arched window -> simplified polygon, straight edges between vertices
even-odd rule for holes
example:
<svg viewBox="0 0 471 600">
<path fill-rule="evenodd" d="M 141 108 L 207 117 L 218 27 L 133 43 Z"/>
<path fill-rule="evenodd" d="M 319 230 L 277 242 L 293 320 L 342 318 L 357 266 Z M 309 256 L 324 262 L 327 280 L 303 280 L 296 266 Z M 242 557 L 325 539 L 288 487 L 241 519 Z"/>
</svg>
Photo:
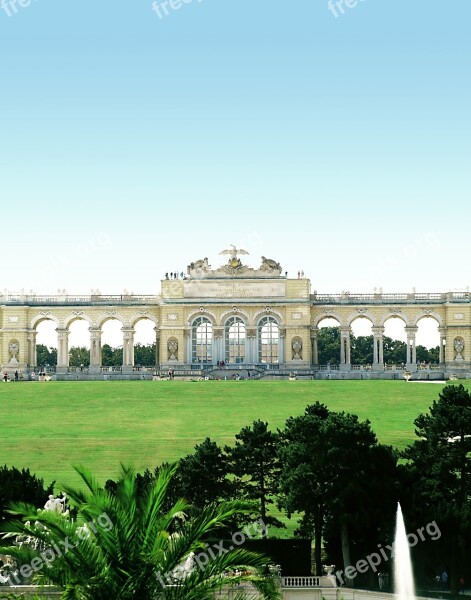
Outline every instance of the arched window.
<svg viewBox="0 0 471 600">
<path fill-rule="evenodd" d="M 229 363 L 243 363 L 245 360 L 245 347 L 246 331 L 245 324 L 241 318 L 235 316 L 227 319 L 225 326 L 225 361 Z"/>
<path fill-rule="evenodd" d="M 260 320 L 258 328 L 259 354 L 259 363 L 275 364 L 279 362 L 279 327 L 277 322 L 272 316 L 267 316 Z"/>
<path fill-rule="evenodd" d="M 205 317 L 199 317 L 192 324 L 192 363 L 208 364 L 212 364 L 212 349 L 213 331 L 211 322 Z"/>
</svg>

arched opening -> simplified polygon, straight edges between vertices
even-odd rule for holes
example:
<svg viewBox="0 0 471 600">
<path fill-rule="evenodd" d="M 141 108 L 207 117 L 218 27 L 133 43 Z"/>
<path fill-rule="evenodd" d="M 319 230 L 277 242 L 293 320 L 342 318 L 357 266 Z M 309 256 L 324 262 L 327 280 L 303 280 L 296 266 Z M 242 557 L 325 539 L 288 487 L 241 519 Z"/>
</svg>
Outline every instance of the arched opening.
<svg viewBox="0 0 471 600">
<path fill-rule="evenodd" d="M 75 368 L 81 370 L 89 369 L 90 361 L 90 337 L 89 324 L 86 320 L 78 318 L 69 324 L 69 334 L 68 338 L 69 354 L 69 366 L 73 369 Z"/>
<path fill-rule="evenodd" d="M 340 350 L 341 346 L 340 335 L 340 323 L 335 317 L 325 317 L 319 321 L 318 326 L 319 330 L 317 336 L 318 365 L 325 366 L 338 366 L 340 361 Z"/>
<path fill-rule="evenodd" d="M 374 338 L 372 329 L 373 324 L 369 318 L 362 316 L 353 320 L 351 326 L 352 332 L 350 337 L 351 349 L 351 364 L 365 366 L 374 364 Z"/>
<path fill-rule="evenodd" d="M 246 327 L 244 322 L 240 317 L 234 316 L 226 320 L 225 329 L 225 362 L 229 364 L 240 363 L 245 362 L 246 343 Z"/>
<path fill-rule="evenodd" d="M 143 318 L 136 322 L 134 328 L 134 365 L 137 367 L 147 367 L 154 368 L 156 364 L 156 340 L 155 323 L 151 320 L 147 318 Z"/>
<path fill-rule="evenodd" d="M 56 322 L 50 319 L 45 319 L 36 325 L 36 359 L 35 364 L 39 371 L 49 371 L 54 369 L 57 365 L 58 343 L 57 334 L 56 330 L 57 326 Z"/>
<path fill-rule="evenodd" d="M 429 368 L 440 363 L 440 342 L 439 323 L 434 317 L 426 315 L 417 321 L 416 348 L 417 367 L 424 369 Z"/>
<path fill-rule="evenodd" d="M 259 363 L 264 364 L 275 364 L 279 363 L 279 342 L 280 336 L 278 323 L 272 316 L 266 316 L 259 321 L 258 328 L 259 352 Z"/>
<path fill-rule="evenodd" d="M 383 347 L 384 361 L 386 368 L 397 367 L 401 368 L 405 366 L 407 359 L 407 336 L 405 328 L 406 324 L 402 318 L 393 315 L 384 322 Z"/>
<path fill-rule="evenodd" d="M 109 318 L 102 324 L 101 345 L 101 366 L 111 368 L 120 368 L 123 364 L 123 326 L 121 322 L 114 318 Z"/>
<path fill-rule="evenodd" d="M 213 329 L 211 321 L 205 317 L 199 317 L 192 322 L 192 363 L 201 364 L 202 366 L 212 364 Z"/>
</svg>

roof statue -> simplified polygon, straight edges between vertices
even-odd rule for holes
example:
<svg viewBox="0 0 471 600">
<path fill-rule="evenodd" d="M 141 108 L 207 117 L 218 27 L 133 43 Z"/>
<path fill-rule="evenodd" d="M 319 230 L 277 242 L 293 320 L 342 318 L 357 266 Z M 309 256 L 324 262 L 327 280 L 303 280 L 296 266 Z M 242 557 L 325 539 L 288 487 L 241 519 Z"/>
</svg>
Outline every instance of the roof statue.
<svg viewBox="0 0 471 600">
<path fill-rule="evenodd" d="M 241 249 L 237 249 L 236 246 L 235 246 L 231 244 L 232 249 L 228 249 L 224 250 L 219 253 L 221 255 L 228 255 L 228 253 L 231 257 L 231 259 L 237 259 L 237 254 L 244 255 L 250 255 L 248 254 L 250 253 L 245 250 Z"/>
<path fill-rule="evenodd" d="M 231 244 L 232 249 L 227 249 L 220 252 L 220 255 L 230 255 L 229 259 L 228 264 L 232 269 L 237 269 L 243 266 L 240 260 L 237 256 L 238 254 L 243 255 L 248 255 L 249 253 L 245 250 L 241 249 L 237 249 L 234 245 Z"/>
<path fill-rule="evenodd" d="M 217 269 L 212 270 L 207 258 L 189 263 L 187 272 L 190 279 L 223 278 L 233 278 L 237 277 L 250 278 L 267 278 L 280 277 L 282 268 L 280 264 L 276 261 L 262 257 L 262 261 L 261 265 L 258 269 L 254 269 L 242 263 L 238 255 L 249 255 L 249 252 L 236 246 L 231 244 L 231 248 L 223 250 L 219 254 L 229 256 L 228 262 L 224 265 Z"/>
</svg>

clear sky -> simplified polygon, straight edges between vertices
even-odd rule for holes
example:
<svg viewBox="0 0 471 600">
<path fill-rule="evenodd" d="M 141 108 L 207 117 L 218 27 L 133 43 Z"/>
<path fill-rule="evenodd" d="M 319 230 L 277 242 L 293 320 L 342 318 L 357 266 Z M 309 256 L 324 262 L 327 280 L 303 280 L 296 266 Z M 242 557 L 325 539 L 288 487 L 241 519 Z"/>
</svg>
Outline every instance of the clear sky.
<svg viewBox="0 0 471 600">
<path fill-rule="evenodd" d="M 275 259 L 292 275 L 302 268 L 316 290 L 324 292 L 369 292 L 380 286 L 386 291 L 443 291 L 470 286 L 471 42 L 469 31 L 471 4 L 470 0 L 359 0 L 356 6 L 329 9 L 328 0 L 194 0 L 166 2 L 109 0 L 70 2 L 62 0 L 4 0 L 0 13 L 0 49 L 1 53 L 0 170 L 2 289 L 55 293 L 60 288 L 77 295 L 98 288 L 104 293 L 158 293 L 164 271 L 185 270 L 189 262 L 208 256 L 213 267 L 223 262 L 218 253 L 232 243 L 249 250 L 248 264 L 258 267 L 261 255 Z"/>
</svg>

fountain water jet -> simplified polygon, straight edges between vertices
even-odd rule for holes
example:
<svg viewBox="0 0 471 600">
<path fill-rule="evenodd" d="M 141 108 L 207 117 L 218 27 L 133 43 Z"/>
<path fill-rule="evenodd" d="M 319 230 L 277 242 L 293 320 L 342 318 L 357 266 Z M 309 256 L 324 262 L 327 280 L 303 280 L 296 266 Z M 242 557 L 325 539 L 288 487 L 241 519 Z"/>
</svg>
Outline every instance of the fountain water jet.
<svg viewBox="0 0 471 600">
<path fill-rule="evenodd" d="M 415 597 L 415 590 L 412 569 L 412 565 L 410 557 L 410 550 L 402 512 L 400 504 L 398 503 L 396 522 L 396 529 L 394 551 L 395 560 L 394 567 L 394 579 L 395 593 L 397 600 L 413 600 Z"/>
</svg>

